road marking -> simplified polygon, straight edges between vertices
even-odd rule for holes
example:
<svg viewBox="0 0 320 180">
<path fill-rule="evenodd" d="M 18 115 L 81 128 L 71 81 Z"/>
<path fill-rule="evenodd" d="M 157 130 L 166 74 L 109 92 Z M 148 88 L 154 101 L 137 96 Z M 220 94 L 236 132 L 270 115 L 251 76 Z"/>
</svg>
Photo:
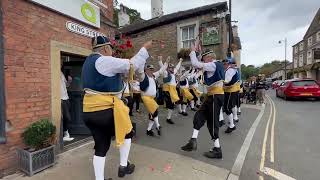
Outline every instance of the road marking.
<svg viewBox="0 0 320 180">
<path fill-rule="evenodd" d="M 270 162 L 274 163 L 274 133 L 275 129 L 274 131 L 275 127 L 276 115 L 277 112 L 276 111 L 275 105 L 272 99 L 270 98 L 272 97 L 269 97 L 271 104 L 272 102 L 273 110 L 273 120 L 271 128 L 271 135 L 270 150 Z"/>
<path fill-rule="evenodd" d="M 261 156 L 260 169 L 261 173 L 263 170 L 265 162 L 266 146 L 267 141 L 268 133 L 269 126 L 273 111 L 272 103 L 271 102 L 267 95 L 266 97 L 270 103 L 270 112 L 267 123 L 265 130 L 265 133 L 263 141 Z M 264 180 L 264 177 L 260 175 L 259 178 L 259 180 Z"/>
<path fill-rule="evenodd" d="M 297 180 L 293 178 L 282 173 L 270 168 L 266 167 L 265 167 L 263 172 L 267 175 L 268 175 L 276 179 L 281 180 Z"/>
<path fill-rule="evenodd" d="M 255 132 L 258 125 L 261 120 L 265 110 L 265 108 L 262 108 L 258 116 L 252 125 L 248 133 L 240 150 L 231 171 L 232 174 L 238 176 L 238 178 L 239 178 L 244 162 L 246 156 L 250 146 L 252 140 Z"/>
</svg>

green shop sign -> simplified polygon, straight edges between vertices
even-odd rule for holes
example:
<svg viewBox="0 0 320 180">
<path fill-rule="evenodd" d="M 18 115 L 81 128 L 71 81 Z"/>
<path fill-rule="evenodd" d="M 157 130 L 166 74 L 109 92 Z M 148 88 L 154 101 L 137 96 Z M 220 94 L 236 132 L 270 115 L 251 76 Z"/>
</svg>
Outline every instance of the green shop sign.
<svg viewBox="0 0 320 180">
<path fill-rule="evenodd" d="M 203 24 L 202 27 L 202 44 L 205 45 L 210 45 L 219 44 L 221 39 L 220 37 L 219 30 L 220 30 L 219 26 L 213 26 L 209 24 Z"/>
</svg>

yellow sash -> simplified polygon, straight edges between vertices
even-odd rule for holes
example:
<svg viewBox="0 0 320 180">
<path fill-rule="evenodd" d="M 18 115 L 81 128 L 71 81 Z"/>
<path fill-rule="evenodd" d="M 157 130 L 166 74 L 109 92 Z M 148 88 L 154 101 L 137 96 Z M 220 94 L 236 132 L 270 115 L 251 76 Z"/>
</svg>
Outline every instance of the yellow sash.
<svg viewBox="0 0 320 180">
<path fill-rule="evenodd" d="M 180 88 L 180 93 L 182 94 L 183 98 L 183 102 L 185 102 L 186 103 L 189 99 L 189 101 L 193 100 L 194 97 L 193 96 L 190 92 L 188 88 Z"/>
<path fill-rule="evenodd" d="M 199 98 L 201 95 L 202 94 L 199 90 L 194 87 L 192 87 L 191 90 L 193 91 L 197 98 Z"/>
<path fill-rule="evenodd" d="M 235 92 L 240 91 L 240 83 L 238 82 L 230 86 L 225 86 L 224 89 L 225 92 L 230 92 L 228 93 L 232 92 Z"/>
<path fill-rule="evenodd" d="M 110 95 L 101 95 L 89 94 L 85 94 L 83 101 L 83 112 L 94 112 L 108 109 L 113 108 L 114 122 L 115 126 L 116 144 L 118 147 L 122 145 L 124 143 L 125 137 L 128 133 L 130 133 L 133 127 L 129 116 L 129 109 L 118 97 Z"/>
<path fill-rule="evenodd" d="M 207 94 L 210 95 L 220 94 L 224 94 L 224 90 L 223 87 L 211 86 L 213 87 L 208 87 L 207 90 Z"/>
<path fill-rule="evenodd" d="M 130 93 L 123 93 L 123 97 L 127 97 L 131 96 Z"/>
<path fill-rule="evenodd" d="M 167 84 L 164 84 L 163 87 L 163 91 L 169 92 L 172 103 L 175 103 L 181 99 L 179 97 L 175 86 Z"/>
<path fill-rule="evenodd" d="M 152 96 L 142 96 L 142 100 L 145 106 L 149 113 L 154 114 L 156 110 L 157 110 L 159 106 Z"/>
</svg>

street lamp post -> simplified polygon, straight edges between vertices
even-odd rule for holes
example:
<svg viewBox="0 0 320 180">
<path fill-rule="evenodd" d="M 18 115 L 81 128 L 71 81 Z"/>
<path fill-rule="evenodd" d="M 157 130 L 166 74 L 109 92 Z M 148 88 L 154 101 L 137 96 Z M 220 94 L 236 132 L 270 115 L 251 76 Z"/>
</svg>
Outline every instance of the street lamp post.
<svg viewBox="0 0 320 180">
<path fill-rule="evenodd" d="M 231 3 L 232 3 L 231 1 L 233 0 L 229 0 L 229 19 L 230 17 L 229 22 L 229 40 L 228 44 L 229 42 L 228 51 L 228 55 L 227 53 L 228 58 L 232 58 L 231 57 L 232 48 L 231 50 L 232 39 L 232 18 L 231 13 L 232 15 L 231 6 L 232 8 Z"/>
<path fill-rule="evenodd" d="M 284 80 L 288 79 L 287 78 L 287 38 L 284 39 L 284 40 L 280 40 L 279 43 L 280 44 L 284 41 L 285 51 L 285 60 L 284 65 L 285 63 L 284 72 L 285 70 L 284 76 Z"/>
</svg>

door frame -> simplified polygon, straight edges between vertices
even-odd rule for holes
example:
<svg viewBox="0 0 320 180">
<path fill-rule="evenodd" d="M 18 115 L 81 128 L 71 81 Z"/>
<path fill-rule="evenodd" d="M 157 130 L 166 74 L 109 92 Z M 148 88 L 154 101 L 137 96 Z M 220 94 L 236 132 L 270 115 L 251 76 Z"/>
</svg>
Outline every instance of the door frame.
<svg viewBox="0 0 320 180">
<path fill-rule="evenodd" d="M 4 60 L 4 46 L 3 27 L 3 15 L 1 10 L 0 13 L 0 144 L 2 144 L 6 143 L 6 128 L 5 130 L 6 122 L 6 115 L 5 92 L 5 84 L 4 75 L 5 77 L 4 71 L 5 67 Z M 0 3 L 0 8 L 1 6 L 1 1 Z"/>
<path fill-rule="evenodd" d="M 52 40 L 50 43 L 50 58 L 51 80 L 51 119 L 54 124 L 57 128 L 56 134 L 60 136 L 61 134 L 61 83 L 61 76 L 61 53 L 68 53 L 77 55 L 82 56 L 87 56 L 91 54 L 92 50 L 80 47 L 65 43 Z M 61 149 L 62 142 L 58 141 L 58 145 Z"/>
</svg>

